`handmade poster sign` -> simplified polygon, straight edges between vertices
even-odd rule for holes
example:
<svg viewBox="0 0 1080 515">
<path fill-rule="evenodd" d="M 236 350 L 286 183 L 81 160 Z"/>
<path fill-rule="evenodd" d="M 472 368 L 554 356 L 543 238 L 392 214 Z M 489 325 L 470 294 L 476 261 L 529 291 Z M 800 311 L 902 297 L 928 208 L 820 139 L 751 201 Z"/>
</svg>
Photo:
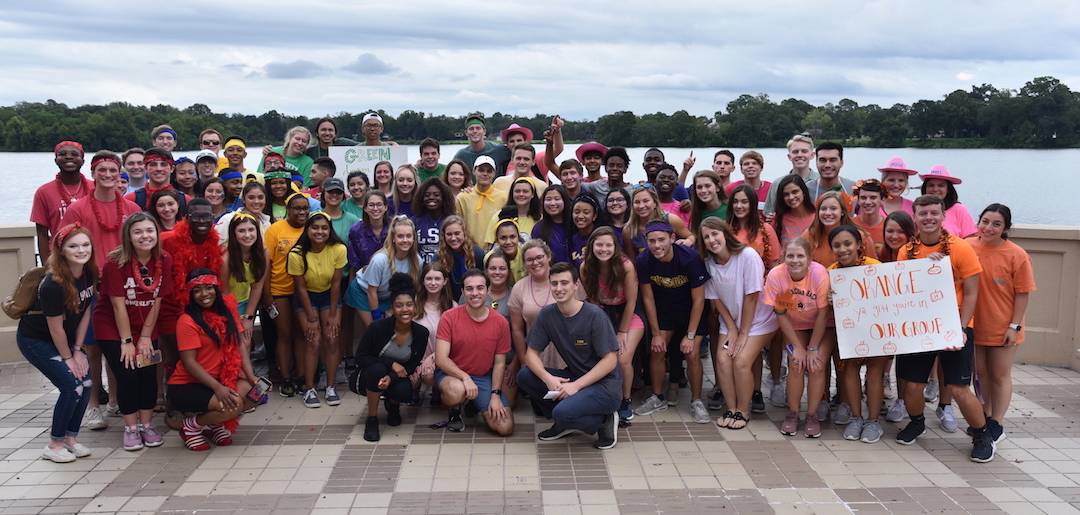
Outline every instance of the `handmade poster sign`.
<svg viewBox="0 0 1080 515">
<path fill-rule="evenodd" d="M 370 181 L 374 181 L 373 172 L 376 163 L 380 161 L 389 161 L 395 170 L 401 165 L 408 163 L 408 152 L 405 146 L 373 146 L 357 145 L 355 146 L 330 146 L 329 151 L 329 157 L 334 161 L 337 168 L 336 176 L 344 178 L 353 171 L 360 171 L 365 173 Z"/>
<path fill-rule="evenodd" d="M 830 270 L 832 297 L 840 355 L 842 359 L 916 353 L 962 346 L 963 340 L 949 256 L 937 261 L 922 259 Z"/>
</svg>

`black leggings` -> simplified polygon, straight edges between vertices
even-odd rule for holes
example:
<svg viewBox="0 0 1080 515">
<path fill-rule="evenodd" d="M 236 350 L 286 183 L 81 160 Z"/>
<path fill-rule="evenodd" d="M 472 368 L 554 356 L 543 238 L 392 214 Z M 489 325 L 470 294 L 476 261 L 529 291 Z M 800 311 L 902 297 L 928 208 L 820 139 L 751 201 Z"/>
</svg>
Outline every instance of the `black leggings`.
<svg viewBox="0 0 1080 515">
<path fill-rule="evenodd" d="M 402 378 L 397 376 L 390 367 L 381 362 L 376 362 L 371 364 L 364 368 L 363 375 L 365 387 L 368 392 L 382 392 L 387 399 L 398 402 L 405 402 L 411 400 L 413 395 L 412 385 L 409 377 Z M 379 381 L 386 376 L 390 376 L 390 384 L 385 390 L 381 390 L 378 386 Z"/>
<path fill-rule="evenodd" d="M 157 364 L 141 368 L 128 369 L 121 361 L 121 343 L 117 341 L 100 341 L 96 342 L 101 348 L 110 368 L 113 370 L 118 384 L 114 386 L 117 392 L 118 403 L 121 414 L 126 415 L 133 414 L 140 410 L 151 410 L 156 406 L 158 384 L 156 376 Z"/>
</svg>

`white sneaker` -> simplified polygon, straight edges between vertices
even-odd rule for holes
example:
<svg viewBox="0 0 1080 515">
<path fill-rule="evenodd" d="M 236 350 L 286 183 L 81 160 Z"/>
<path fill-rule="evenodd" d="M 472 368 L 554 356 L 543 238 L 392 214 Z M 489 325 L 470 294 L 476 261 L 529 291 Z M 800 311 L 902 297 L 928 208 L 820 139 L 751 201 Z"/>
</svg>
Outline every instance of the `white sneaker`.
<svg viewBox="0 0 1080 515">
<path fill-rule="evenodd" d="M 80 443 L 76 442 L 75 445 L 70 445 L 64 444 L 65 449 L 71 453 L 77 458 L 82 458 L 90 456 L 92 452 L 89 448 L 84 445 Z"/>
<path fill-rule="evenodd" d="M 906 410 L 905 401 L 902 399 L 896 399 L 890 407 L 885 417 L 888 422 L 900 422 L 908 415 Z"/>
<path fill-rule="evenodd" d="M 786 382 L 782 381 L 778 381 L 777 383 L 773 384 L 770 390 L 770 404 L 775 407 L 787 407 L 787 402 L 786 397 L 787 393 L 786 388 Z"/>
<path fill-rule="evenodd" d="M 669 383 L 669 386 L 667 390 L 666 396 L 667 406 L 677 406 L 679 401 L 678 397 L 679 393 L 679 385 L 675 383 Z"/>
<path fill-rule="evenodd" d="M 84 419 L 84 425 L 89 429 L 97 431 L 107 429 L 108 425 L 105 419 L 101 407 L 94 407 L 88 411 Z"/>
<path fill-rule="evenodd" d="M 951 404 L 941 408 L 937 408 L 936 411 L 942 430 L 951 433 L 958 431 L 958 424 L 954 414 L 952 405 Z"/>
<path fill-rule="evenodd" d="M 660 399 L 657 395 L 653 394 L 644 401 L 635 411 L 637 415 L 646 416 L 658 411 L 662 411 L 668 409 L 668 403 Z"/>
<path fill-rule="evenodd" d="M 884 398 L 890 400 L 897 399 L 897 395 L 895 379 L 891 371 L 886 371 L 884 378 Z"/>
<path fill-rule="evenodd" d="M 120 417 L 121 415 L 118 405 L 108 404 L 105 409 L 105 415 L 109 417 Z"/>
<path fill-rule="evenodd" d="M 695 423 L 706 424 L 711 422 L 711 418 L 703 402 L 699 399 L 698 399 L 691 402 L 690 409 L 690 413 L 692 418 Z"/>
<path fill-rule="evenodd" d="M 939 386 L 936 378 L 931 378 L 924 389 L 924 398 L 926 402 L 932 402 L 936 401 L 939 397 Z"/>
<path fill-rule="evenodd" d="M 42 454 L 41 458 L 57 463 L 69 463 L 77 460 L 76 456 L 65 448 L 53 449 L 47 446 L 46 446 Z"/>
</svg>

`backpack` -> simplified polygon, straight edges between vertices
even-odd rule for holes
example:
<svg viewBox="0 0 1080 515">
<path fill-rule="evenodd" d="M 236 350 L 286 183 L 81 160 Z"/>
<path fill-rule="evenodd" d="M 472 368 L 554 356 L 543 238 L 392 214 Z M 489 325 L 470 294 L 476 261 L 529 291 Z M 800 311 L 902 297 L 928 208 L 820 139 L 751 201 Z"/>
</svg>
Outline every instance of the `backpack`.
<svg viewBox="0 0 1080 515">
<path fill-rule="evenodd" d="M 40 314 L 41 310 L 31 311 L 30 309 L 38 298 L 38 292 L 46 271 L 46 267 L 41 266 L 32 268 L 21 275 L 14 291 L 0 303 L 0 308 L 11 318 L 16 320 L 27 314 Z"/>
</svg>

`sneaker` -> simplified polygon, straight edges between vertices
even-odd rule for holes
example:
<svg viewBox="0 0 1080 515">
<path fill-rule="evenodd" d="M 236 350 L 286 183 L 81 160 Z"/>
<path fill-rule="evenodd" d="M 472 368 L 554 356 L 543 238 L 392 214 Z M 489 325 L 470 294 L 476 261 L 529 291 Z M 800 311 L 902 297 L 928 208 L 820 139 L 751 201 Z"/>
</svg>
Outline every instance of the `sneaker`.
<svg viewBox="0 0 1080 515">
<path fill-rule="evenodd" d="M 669 383 L 666 396 L 666 402 L 668 406 L 677 406 L 679 401 L 678 397 L 679 395 L 679 388 L 678 384 L 674 383 Z"/>
<path fill-rule="evenodd" d="M 103 410 L 99 407 L 94 407 L 89 410 L 86 415 L 84 421 L 84 425 L 89 429 L 97 431 L 107 429 L 108 425 L 103 415 Z"/>
<path fill-rule="evenodd" d="M 887 370 L 884 377 L 884 398 L 892 400 L 898 398 L 896 387 L 895 379 L 891 371 Z"/>
<path fill-rule="evenodd" d="M 454 408 L 449 410 L 447 429 L 453 432 L 462 432 L 465 426 L 461 414 L 460 408 Z"/>
<path fill-rule="evenodd" d="M 890 422 L 898 422 L 903 420 L 907 415 L 907 413 L 904 399 L 898 397 L 892 404 L 887 412 L 885 419 Z"/>
<path fill-rule="evenodd" d="M 849 417 L 850 419 L 843 433 L 843 437 L 845 440 L 856 441 L 860 439 L 861 437 L 864 421 L 861 417 Z"/>
<path fill-rule="evenodd" d="M 137 451 L 143 449 L 144 445 L 140 433 L 137 428 L 131 428 L 125 427 L 123 431 L 122 441 L 124 450 L 129 451 Z"/>
<path fill-rule="evenodd" d="M 820 421 L 815 414 L 808 414 L 805 423 L 804 433 L 806 438 L 819 438 L 821 435 L 821 426 Z"/>
<path fill-rule="evenodd" d="M 846 425 L 852 420 L 852 416 L 851 410 L 847 403 L 840 403 L 837 407 L 832 416 L 832 422 L 836 425 Z"/>
<path fill-rule="evenodd" d="M 618 426 L 616 414 L 613 413 L 606 416 L 597 432 L 597 440 L 593 445 L 594 448 L 602 450 L 610 449 L 616 446 Z"/>
<path fill-rule="evenodd" d="M 620 406 L 618 410 L 620 421 L 627 422 L 631 421 L 634 417 L 634 412 L 632 406 L 631 400 L 627 398 L 621 401 Z"/>
<path fill-rule="evenodd" d="M 702 400 L 697 399 L 692 401 L 690 407 L 690 413 L 694 422 L 700 424 L 706 424 L 711 422 L 711 418 Z"/>
<path fill-rule="evenodd" d="M 108 404 L 105 409 L 105 415 L 108 417 L 120 417 L 121 415 L 118 405 Z"/>
<path fill-rule="evenodd" d="M 782 381 L 773 384 L 770 391 L 770 404 L 775 407 L 787 407 L 787 402 L 786 397 L 787 393 L 786 388 L 786 383 Z"/>
<path fill-rule="evenodd" d="M 829 403 L 824 400 L 820 401 L 815 413 L 814 414 L 818 421 L 827 420 L 829 416 Z"/>
<path fill-rule="evenodd" d="M 897 443 L 904 445 L 910 445 L 914 444 L 917 438 L 925 433 L 925 420 L 921 418 L 917 420 L 911 420 L 897 435 L 896 439 Z"/>
<path fill-rule="evenodd" d="M 566 437 L 578 431 L 567 429 L 562 429 L 553 424 L 550 428 L 540 432 L 537 437 L 539 441 L 554 441 Z"/>
<path fill-rule="evenodd" d="M 291 381 L 287 379 L 280 383 L 280 387 L 278 389 L 279 394 L 281 397 L 290 398 L 296 395 L 296 390 Z"/>
<path fill-rule="evenodd" d="M 325 393 L 325 397 L 326 403 L 330 406 L 336 406 L 340 404 L 341 400 L 339 396 L 336 391 L 336 388 L 332 386 L 327 386 Z"/>
<path fill-rule="evenodd" d="M 400 426 L 402 422 L 402 417 L 400 411 L 400 404 L 389 400 L 384 400 L 384 407 L 387 412 L 387 425 L 393 427 Z"/>
<path fill-rule="evenodd" d="M 1006 438 L 1006 435 L 1002 424 L 995 419 L 987 416 L 987 431 L 995 443 L 999 443 Z"/>
<path fill-rule="evenodd" d="M 71 453 L 77 458 L 82 458 L 87 457 L 91 455 L 91 450 L 83 444 L 77 442 L 73 445 L 64 444 L 64 448 Z"/>
<path fill-rule="evenodd" d="M 994 458 L 996 451 L 996 444 L 986 428 L 975 431 L 976 435 L 972 437 L 973 443 L 973 447 L 970 456 L 971 461 L 979 463 L 985 463 L 990 461 Z"/>
<path fill-rule="evenodd" d="M 379 424 L 377 416 L 367 416 L 365 423 L 365 427 L 363 435 L 364 440 L 370 442 L 378 442 L 380 439 Z"/>
<path fill-rule="evenodd" d="M 322 405 L 314 388 L 311 388 L 306 391 L 303 398 L 303 402 L 305 407 L 312 408 L 318 408 Z"/>
<path fill-rule="evenodd" d="M 666 410 L 670 404 L 661 399 L 657 395 L 653 394 L 644 401 L 635 411 L 637 415 L 643 415 L 641 416 L 649 415 L 655 412 Z"/>
<path fill-rule="evenodd" d="M 233 444 L 232 435 L 223 425 L 219 424 L 218 425 L 208 426 L 207 428 L 212 440 L 215 445 L 222 446 L 228 446 Z"/>
<path fill-rule="evenodd" d="M 707 408 L 710 410 L 721 410 L 724 406 L 724 398 L 722 392 L 718 389 L 714 389 L 711 395 L 707 404 Z"/>
<path fill-rule="evenodd" d="M 955 433 L 958 429 L 958 424 L 954 414 L 952 405 L 948 405 L 943 408 L 940 407 L 936 409 L 936 414 L 939 420 L 940 424 L 942 430 L 949 433 Z"/>
<path fill-rule="evenodd" d="M 138 430 L 142 440 L 143 445 L 150 448 L 161 446 L 163 442 L 163 436 L 151 425 L 139 425 Z"/>
<path fill-rule="evenodd" d="M 883 434 L 883 429 L 877 420 L 871 420 L 865 422 L 862 428 L 861 437 L 861 441 L 869 444 L 878 442 Z"/>
<path fill-rule="evenodd" d="M 788 436 L 794 436 L 797 432 L 799 420 L 799 414 L 796 412 L 789 412 L 785 417 L 780 429 L 781 434 Z"/>
<path fill-rule="evenodd" d="M 763 396 L 761 390 L 755 390 L 752 395 L 751 408 L 751 413 L 760 414 L 766 412 L 766 409 Z"/>
<path fill-rule="evenodd" d="M 927 384 L 924 389 L 924 398 L 926 402 L 932 402 L 936 401 L 939 397 L 939 387 L 936 378 L 931 378 Z"/>
<path fill-rule="evenodd" d="M 47 446 L 46 446 L 42 454 L 41 458 L 57 463 L 69 463 L 74 461 L 77 459 L 75 455 L 71 453 L 68 449 L 62 447 L 58 449 L 53 449 Z"/>
</svg>

